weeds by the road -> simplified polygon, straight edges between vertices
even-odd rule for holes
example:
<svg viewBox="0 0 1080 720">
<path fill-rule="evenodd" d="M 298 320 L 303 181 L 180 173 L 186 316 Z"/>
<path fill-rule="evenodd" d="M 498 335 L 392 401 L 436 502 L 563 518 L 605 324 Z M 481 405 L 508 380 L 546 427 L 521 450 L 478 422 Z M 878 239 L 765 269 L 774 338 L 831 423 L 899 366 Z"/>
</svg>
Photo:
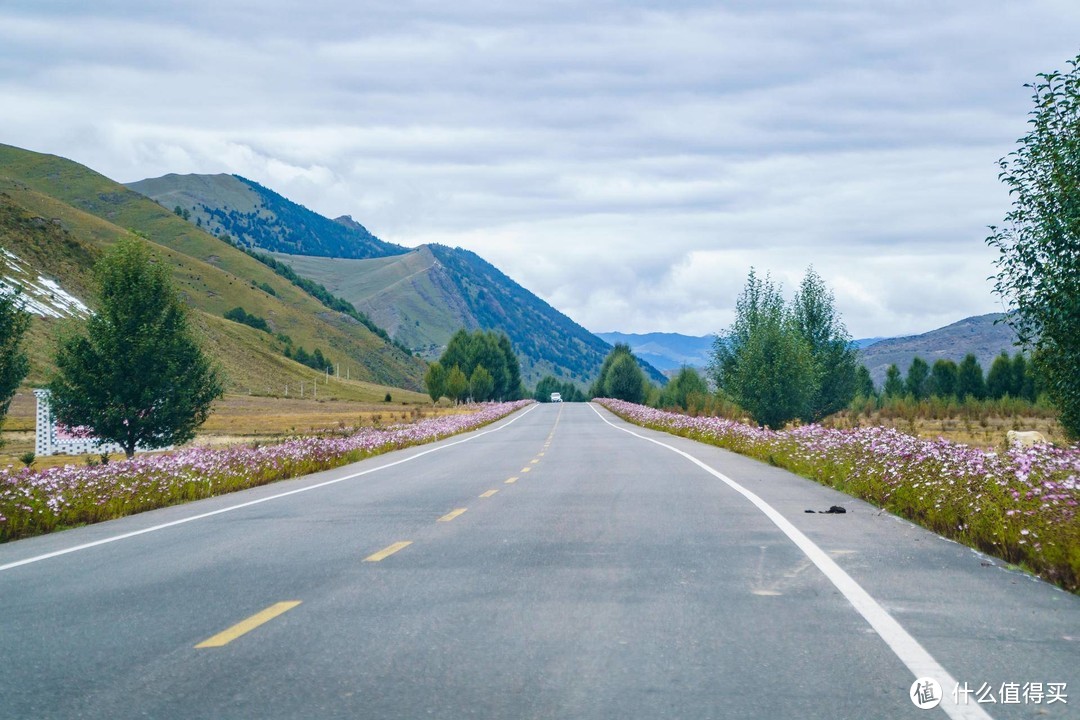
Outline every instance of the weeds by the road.
<svg viewBox="0 0 1080 720">
<path fill-rule="evenodd" d="M 786 469 L 865 500 L 945 536 L 1014 563 L 1072 592 L 1080 592 L 1080 446 L 1061 448 L 1050 445 L 1010 449 L 1002 454 L 945 440 L 924 440 L 884 427 L 832 429 L 813 424 L 783 431 L 772 431 L 721 418 L 687 416 L 615 400 L 599 400 L 600 404 L 630 422 L 722 447 Z"/>
<path fill-rule="evenodd" d="M 43 470 L 0 468 L 0 541 L 46 533 L 59 528 L 111 519 L 163 506 L 199 499 L 338 467 L 370 456 L 437 440 L 486 425 L 532 401 L 478 405 L 474 412 L 440 417 L 382 428 L 359 428 L 355 432 L 289 440 L 281 443 L 223 448 L 194 448 L 173 453 L 140 456 L 128 461 L 88 466 L 71 465 Z"/>
</svg>

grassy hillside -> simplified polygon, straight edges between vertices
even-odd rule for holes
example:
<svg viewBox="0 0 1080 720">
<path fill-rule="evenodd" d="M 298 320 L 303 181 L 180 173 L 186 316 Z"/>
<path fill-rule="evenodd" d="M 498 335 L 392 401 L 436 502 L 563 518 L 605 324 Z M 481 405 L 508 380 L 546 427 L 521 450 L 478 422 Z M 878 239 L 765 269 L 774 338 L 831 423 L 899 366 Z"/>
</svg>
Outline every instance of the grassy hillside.
<svg viewBox="0 0 1080 720">
<path fill-rule="evenodd" d="M 280 254 L 274 256 L 349 301 L 393 333 L 396 338 L 436 359 L 453 333 L 459 329 L 493 329 L 506 332 L 521 360 L 524 380 L 530 387 L 548 374 L 586 386 L 594 378 L 611 347 L 525 289 L 482 258 L 464 249 L 434 245 L 421 247 L 405 255 L 365 260 L 348 260 Z M 662 377 L 652 366 L 644 366 L 654 381 L 660 382 Z"/>
<path fill-rule="evenodd" d="M 353 378 L 394 387 L 420 388 L 424 364 L 381 339 L 352 318 L 329 309 L 249 256 L 191 225 L 154 202 L 72 161 L 0 145 L 0 247 L 5 247 L 93 307 L 90 268 L 102 249 L 132 230 L 152 241 L 159 256 L 169 265 L 179 291 L 200 320 L 205 343 L 218 349 L 215 355 L 229 370 L 229 390 L 264 392 L 271 366 L 278 368 L 282 387 L 286 376 L 312 375 L 312 371 L 281 356 L 283 343 L 272 335 L 224 321 L 222 314 L 237 306 L 266 319 L 275 334 L 281 333 L 310 352 L 318 347 Z M 35 320 L 31 343 L 34 359 L 33 382 L 48 371 L 48 359 L 63 321 Z"/>
<path fill-rule="evenodd" d="M 996 322 L 1004 316 L 996 313 L 966 318 L 942 328 L 919 335 L 885 339 L 863 348 L 860 352 L 860 359 L 866 365 L 879 388 L 883 384 L 886 371 L 890 364 L 895 364 L 905 374 L 914 357 L 918 356 L 932 365 L 938 359 L 951 359 L 959 363 L 967 353 L 974 353 L 983 367 L 984 372 L 988 371 L 994 358 L 1004 350 L 1013 355 L 1017 350 L 1015 333 L 1007 324 Z"/>
<path fill-rule="evenodd" d="M 459 328 L 478 329 L 479 325 L 457 291 L 447 271 L 437 262 L 429 247 L 421 247 L 407 254 L 364 260 L 340 259 L 328 262 L 326 258 L 301 255 L 274 254 L 276 258 L 289 264 L 296 272 L 325 286 L 333 293 L 348 300 L 406 346 L 416 349 L 430 359 L 437 358 L 453 333 Z"/>
<path fill-rule="evenodd" d="M 378 239 L 350 217 L 338 223 L 293 202 L 255 182 L 235 175 L 171 175 L 130 183 L 127 187 L 158 202 L 167 209 L 181 208 L 191 222 L 215 235 L 227 234 L 244 246 L 279 252 L 346 258 L 369 258 L 405 253 L 406 249 Z"/>
<path fill-rule="evenodd" d="M 601 364 L 611 348 L 608 344 L 524 288 L 479 256 L 467 250 L 432 244 L 432 253 L 449 274 L 465 304 L 483 329 L 500 329 L 507 333 L 519 353 L 529 359 L 529 380 L 534 383 L 546 374 L 581 384 L 588 384 L 598 375 Z M 663 384 L 667 379 L 651 365 L 642 365 L 652 381 Z"/>
<path fill-rule="evenodd" d="M 465 250 L 434 245 L 411 251 L 376 239 L 348 216 L 330 221 L 254 183 L 235 176 L 168 176 L 129 184 L 172 209 L 179 205 L 194 221 L 233 235 L 243 244 L 274 251 L 278 260 L 288 262 L 298 274 L 312 279 L 349 302 L 401 342 L 431 358 L 438 356 L 451 335 L 459 329 L 492 329 L 507 333 L 521 358 L 524 380 L 531 385 L 548 374 L 586 386 L 595 377 L 610 347 L 475 254 Z M 663 376 L 648 364 L 645 369 L 656 382 L 664 382 Z"/>
</svg>

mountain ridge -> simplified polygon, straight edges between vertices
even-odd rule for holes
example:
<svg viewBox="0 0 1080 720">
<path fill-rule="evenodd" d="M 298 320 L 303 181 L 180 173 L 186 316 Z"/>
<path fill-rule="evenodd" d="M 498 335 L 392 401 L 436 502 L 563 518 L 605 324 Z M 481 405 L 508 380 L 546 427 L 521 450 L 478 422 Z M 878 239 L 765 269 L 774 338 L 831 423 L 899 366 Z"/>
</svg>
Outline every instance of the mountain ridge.
<svg viewBox="0 0 1080 720">
<path fill-rule="evenodd" d="M 916 355 L 931 364 L 941 357 L 958 362 L 968 353 L 974 353 L 986 373 L 995 357 L 1003 351 L 1013 354 L 1018 351 L 1015 332 L 1001 321 L 1005 314 L 992 313 L 964 318 L 945 326 L 922 333 L 898 337 L 873 337 L 852 340 L 852 345 L 859 351 L 859 361 L 866 365 L 876 385 L 881 388 L 889 364 L 895 364 L 904 374 Z M 629 344 L 634 353 L 669 374 L 684 365 L 702 369 L 708 366 L 715 336 L 693 336 L 666 332 L 644 333 L 605 332 L 596 334 L 609 343 L 621 342 Z"/>
<path fill-rule="evenodd" d="M 383 241 L 371 234 L 363 225 L 346 215 L 334 220 L 324 217 L 252 180 L 233 174 L 202 175 L 196 174 L 173 174 L 127 183 L 126 187 L 154 200 L 168 209 L 180 208 L 186 219 L 215 236 L 229 235 L 237 245 L 276 252 L 347 258 L 371 258 L 406 253 L 407 248 Z"/>
<path fill-rule="evenodd" d="M 522 360 L 523 378 L 532 385 L 548 374 L 586 387 L 595 377 L 610 346 L 472 251 L 435 244 L 412 249 L 380 241 L 348 214 L 331 221 L 269 190 L 237 176 L 212 176 L 212 182 L 200 176 L 168 175 L 128 184 L 164 206 L 187 209 L 194 222 L 233 236 L 240 246 L 272 251 L 274 257 L 352 304 L 399 340 L 429 359 L 436 358 L 451 335 L 461 328 L 505 331 Z M 355 251 L 295 230 L 289 222 L 318 233 L 333 225 L 339 229 L 326 232 L 366 233 L 372 239 Z M 647 363 L 642 366 L 654 381 L 664 383 L 664 375 Z M 241 207 L 228 206 L 229 198 L 243 198 Z M 220 190 L 220 198 L 205 189 Z"/>
<path fill-rule="evenodd" d="M 905 374 L 914 357 L 920 357 L 932 366 L 937 359 L 948 359 L 959 363 L 967 353 L 974 354 L 980 363 L 984 372 L 988 371 L 994 358 L 1004 351 L 1012 355 L 1018 351 L 1016 333 L 1006 324 L 1000 321 L 1006 316 L 1002 313 L 992 313 L 964 318 L 948 325 L 920 334 L 882 339 L 860 350 L 860 360 L 868 369 L 876 385 L 881 388 L 888 366 L 893 363 Z"/>
</svg>

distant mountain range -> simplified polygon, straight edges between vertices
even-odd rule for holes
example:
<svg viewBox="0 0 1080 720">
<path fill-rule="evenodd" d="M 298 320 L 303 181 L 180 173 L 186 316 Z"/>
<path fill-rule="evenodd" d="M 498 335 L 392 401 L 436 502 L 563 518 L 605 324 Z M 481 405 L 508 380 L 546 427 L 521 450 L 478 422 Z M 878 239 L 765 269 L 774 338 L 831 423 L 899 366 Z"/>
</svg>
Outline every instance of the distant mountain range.
<svg viewBox="0 0 1080 720">
<path fill-rule="evenodd" d="M 451 335 L 460 328 L 505 331 L 522 361 L 523 380 L 531 386 L 548 374 L 586 386 L 595 378 L 610 346 L 470 251 L 433 244 L 410 249 L 380 240 L 349 216 L 330 220 L 254 182 L 235 175 L 170 175 L 131 183 L 129 187 L 186 216 L 189 221 L 218 235 L 227 235 L 240 246 L 273 253 L 274 257 L 356 306 L 399 341 L 430 359 L 437 358 Z M 663 382 L 665 378 L 657 369 L 643 362 L 643 367 L 654 381 Z"/>
<path fill-rule="evenodd" d="M 636 356 L 664 372 L 676 371 L 684 366 L 703 368 L 707 366 L 710 359 L 715 336 L 691 336 L 674 333 L 656 333 L 638 334 L 614 332 L 601 332 L 596 335 L 612 345 L 619 343 L 627 344 Z"/>
<path fill-rule="evenodd" d="M 992 360 L 1003 351 L 1013 354 L 1017 352 L 1016 335 L 1012 328 L 1000 321 L 1005 315 L 998 313 L 969 317 L 942 328 L 918 335 L 883 339 L 862 349 L 860 356 L 878 387 L 882 386 L 889 364 L 895 364 L 905 374 L 912 360 L 918 356 L 932 365 L 938 359 L 948 359 L 958 362 L 969 353 L 975 354 L 985 372 L 989 370 Z"/>
<path fill-rule="evenodd" d="M 959 362 L 968 353 L 974 353 L 984 370 L 988 371 L 993 359 L 1003 351 L 1013 354 L 1017 351 L 1015 332 L 1001 321 L 1003 314 L 989 314 L 966 318 L 942 328 L 914 336 L 887 338 L 874 337 L 853 340 L 852 345 L 859 349 L 860 361 L 867 366 L 876 384 L 881 387 L 889 364 L 896 364 L 904 374 L 914 357 L 919 356 L 932 365 L 935 360 L 945 358 Z M 673 333 L 632 334 L 606 331 L 597 335 L 610 343 L 627 343 L 637 356 L 669 374 L 686 365 L 700 369 L 708 367 L 715 336 L 691 336 Z"/>
</svg>

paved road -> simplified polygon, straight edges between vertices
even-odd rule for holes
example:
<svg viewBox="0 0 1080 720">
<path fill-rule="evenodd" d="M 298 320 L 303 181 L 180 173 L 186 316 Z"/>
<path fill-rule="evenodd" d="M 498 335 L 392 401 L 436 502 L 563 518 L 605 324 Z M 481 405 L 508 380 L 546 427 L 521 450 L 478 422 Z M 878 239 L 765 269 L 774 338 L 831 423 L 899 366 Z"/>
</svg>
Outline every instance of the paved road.
<svg viewBox="0 0 1080 720">
<path fill-rule="evenodd" d="M 819 485 L 718 449 L 629 426 L 591 404 L 536 405 L 482 432 L 374 459 L 332 472 L 0 547 L 0 718 L 642 718 L 899 718 L 952 717 L 1080 717 L 1080 600 Z M 927 668 L 953 679 L 938 710 L 919 710 L 908 697 L 911 684 Z M 1067 703 L 1049 703 L 1051 683 L 1066 683 Z M 958 708 L 950 697 L 957 683 L 976 691 Z M 1029 689 L 1028 702 L 1006 703 L 1015 685 Z M 835 504 L 847 507 L 845 515 L 805 514 Z M 997 704 L 977 703 L 977 690 L 990 688 Z M 1043 701 L 1035 704 L 1030 683 L 1043 683 Z"/>
</svg>

